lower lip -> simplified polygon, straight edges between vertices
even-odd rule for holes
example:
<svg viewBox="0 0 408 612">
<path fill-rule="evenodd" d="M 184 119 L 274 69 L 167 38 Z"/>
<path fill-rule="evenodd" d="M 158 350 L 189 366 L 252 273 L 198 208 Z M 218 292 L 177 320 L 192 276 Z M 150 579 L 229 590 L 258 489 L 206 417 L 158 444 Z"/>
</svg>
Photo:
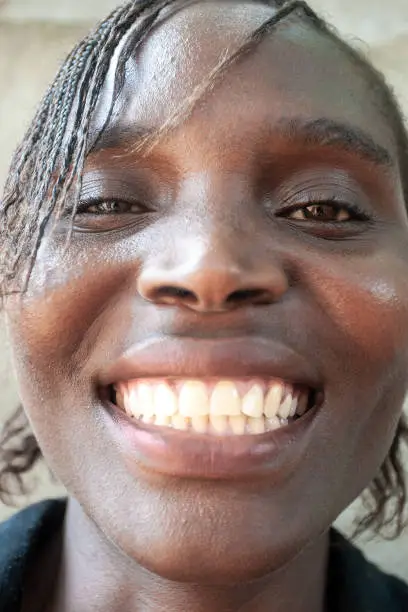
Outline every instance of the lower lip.
<svg viewBox="0 0 408 612">
<path fill-rule="evenodd" d="M 317 408 L 310 409 L 305 415 L 288 425 L 265 434 L 236 436 L 217 436 L 205 435 L 146 424 L 140 421 L 134 421 L 115 405 L 109 403 L 104 412 L 107 417 L 107 425 L 125 456 L 126 462 L 138 469 L 143 468 L 164 475 L 182 478 L 220 480 L 235 479 L 243 479 L 268 476 L 296 469 L 307 451 Z"/>
</svg>

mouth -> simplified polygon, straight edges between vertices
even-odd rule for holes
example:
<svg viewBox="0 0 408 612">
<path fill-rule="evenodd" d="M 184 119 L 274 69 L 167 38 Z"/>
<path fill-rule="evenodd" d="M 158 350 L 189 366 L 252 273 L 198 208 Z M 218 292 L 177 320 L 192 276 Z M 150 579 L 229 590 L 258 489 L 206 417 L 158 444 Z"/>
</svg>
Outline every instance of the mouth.
<svg viewBox="0 0 408 612">
<path fill-rule="evenodd" d="M 282 380 L 265 378 L 215 379 L 206 380 L 175 378 L 154 378 L 120 381 L 107 387 L 104 394 L 114 406 L 126 414 L 128 418 L 135 422 L 162 428 L 167 428 L 204 435 L 221 437 L 228 436 L 260 435 L 286 427 L 300 419 L 316 406 L 318 395 L 316 390 L 305 386 L 289 383 Z"/>
<path fill-rule="evenodd" d="M 322 380 L 310 361 L 283 345 L 264 338 L 251 337 L 217 340 L 200 340 L 181 338 L 162 339 L 156 338 L 132 347 L 119 360 L 103 369 L 98 375 L 97 384 L 103 409 L 102 417 L 124 458 L 127 468 L 136 478 L 140 478 L 140 470 L 171 477 L 206 479 L 252 479 L 257 476 L 271 478 L 273 473 L 281 477 L 301 463 L 311 443 L 324 395 Z"/>
</svg>

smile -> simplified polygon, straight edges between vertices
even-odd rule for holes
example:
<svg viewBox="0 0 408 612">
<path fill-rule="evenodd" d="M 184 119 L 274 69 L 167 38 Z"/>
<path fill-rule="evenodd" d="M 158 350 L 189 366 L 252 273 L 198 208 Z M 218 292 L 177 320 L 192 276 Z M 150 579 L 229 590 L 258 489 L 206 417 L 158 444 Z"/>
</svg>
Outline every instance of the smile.
<svg viewBox="0 0 408 612">
<path fill-rule="evenodd" d="M 112 402 L 134 420 L 148 424 L 201 434 L 220 436 L 259 435 L 282 428 L 299 419 L 315 406 L 315 392 L 308 388 L 275 379 L 241 379 L 224 380 L 216 379 L 207 380 L 175 379 L 137 379 L 112 385 L 109 394 Z"/>
<path fill-rule="evenodd" d="M 97 381 L 104 423 L 121 451 L 129 470 L 139 479 L 141 469 L 160 474 L 186 478 L 245 479 L 295 469 L 307 451 L 325 395 L 323 382 L 310 360 L 277 341 L 256 337 L 240 337 L 219 339 L 169 338 L 155 337 L 130 347 L 117 361 L 106 365 L 99 373 Z"/>
</svg>

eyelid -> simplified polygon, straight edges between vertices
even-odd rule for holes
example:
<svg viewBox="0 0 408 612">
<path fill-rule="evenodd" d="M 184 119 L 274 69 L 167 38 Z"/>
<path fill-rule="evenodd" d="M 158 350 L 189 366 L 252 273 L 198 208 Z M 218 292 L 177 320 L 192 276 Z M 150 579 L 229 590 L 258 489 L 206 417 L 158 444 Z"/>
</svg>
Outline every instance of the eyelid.
<svg viewBox="0 0 408 612">
<path fill-rule="evenodd" d="M 277 208 L 316 203 L 330 202 L 334 205 L 340 205 L 354 208 L 361 208 L 369 216 L 372 210 L 371 201 L 372 197 L 367 191 L 364 185 L 352 175 L 344 170 L 326 166 L 318 167 L 313 166 L 307 169 L 302 169 L 282 178 L 272 191 Z"/>
<path fill-rule="evenodd" d="M 339 210 L 345 210 L 354 216 L 349 222 L 357 220 L 368 221 L 373 218 L 360 206 L 356 204 L 344 201 L 334 196 L 326 198 L 319 198 L 309 197 L 302 202 L 298 202 L 295 204 L 287 205 L 279 209 L 276 213 L 276 217 L 282 217 L 299 210 L 305 209 L 314 205 L 323 205 L 330 206 L 334 209 Z"/>
<path fill-rule="evenodd" d="M 109 203 L 118 202 L 126 204 L 130 206 L 135 206 L 139 207 L 141 211 L 148 211 L 149 209 L 146 205 L 139 200 L 133 200 L 125 198 L 117 197 L 90 197 L 88 198 L 80 198 L 76 207 L 75 213 L 78 214 L 84 213 L 92 206 L 96 206 L 105 203 Z"/>
</svg>

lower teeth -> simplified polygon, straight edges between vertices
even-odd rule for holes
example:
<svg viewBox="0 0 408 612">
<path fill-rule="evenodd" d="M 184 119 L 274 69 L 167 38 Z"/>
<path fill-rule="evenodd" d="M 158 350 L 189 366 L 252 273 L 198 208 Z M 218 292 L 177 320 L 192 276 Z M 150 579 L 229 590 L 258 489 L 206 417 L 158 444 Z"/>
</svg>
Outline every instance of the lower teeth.
<svg viewBox="0 0 408 612">
<path fill-rule="evenodd" d="M 172 417 L 164 416 L 144 415 L 137 418 L 131 417 L 134 420 L 153 425 L 187 431 L 192 431 L 196 433 L 212 435 L 250 435 L 266 433 L 283 427 L 296 420 L 295 418 L 283 419 L 279 417 L 268 419 L 264 417 L 256 418 L 252 418 L 244 416 L 232 417 L 215 416 L 191 418 L 187 418 L 177 414 Z"/>
</svg>

